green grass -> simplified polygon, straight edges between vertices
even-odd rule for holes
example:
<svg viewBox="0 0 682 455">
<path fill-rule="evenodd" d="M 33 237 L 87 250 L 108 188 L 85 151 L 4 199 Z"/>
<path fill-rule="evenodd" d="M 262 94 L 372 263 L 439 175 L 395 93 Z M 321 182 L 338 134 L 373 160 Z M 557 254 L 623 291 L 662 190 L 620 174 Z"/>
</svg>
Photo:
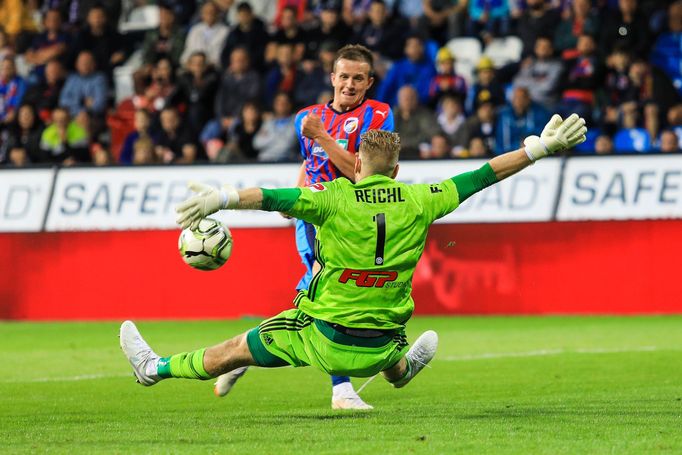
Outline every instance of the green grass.
<svg viewBox="0 0 682 455">
<path fill-rule="evenodd" d="M 394 390 L 378 377 L 361 394 L 376 409 L 372 412 L 331 412 L 329 378 L 311 368 L 251 369 L 228 397 L 219 400 L 212 395 L 212 383 L 173 379 L 148 389 L 136 384 L 118 347 L 116 323 L 0 323 L 0 354 L 4 368 L 0 384 L 0 453 L 249 453 L 283 455 L 293 453 L 373 454 L 436 453 L 582 454 L 587 453 L 682 453 L 682 317 L 533 317 L 527 318 L 417 318 L 409 323 L 410 339 L 429 327 L 439 332 L 441 345 L 431 369 L 426 369 L 406 389 Z M 167 354 L 213 344 L 254 325 L 255 321 L 141 322 L 139 328 L 158 353 Z"/>
</svg>

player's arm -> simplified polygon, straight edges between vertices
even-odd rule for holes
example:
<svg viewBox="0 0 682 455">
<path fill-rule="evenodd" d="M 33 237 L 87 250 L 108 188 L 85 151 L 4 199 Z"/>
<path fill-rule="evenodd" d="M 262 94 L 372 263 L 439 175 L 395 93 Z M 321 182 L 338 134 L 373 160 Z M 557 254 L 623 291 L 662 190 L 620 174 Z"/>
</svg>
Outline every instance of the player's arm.
<svg viewBox="0 0 682 455">
<path fill-rule="evenodd" d="M 314 113 L 309 113 L 302 121 L 301 135 L 313 140 L 323 148 L 332 162 L 341 172 L 346 177 L 353 182 L 354 178 L 354 172 L 355 156 L 339 145 L 325 129 L 320 117 Z"/>
</svg>

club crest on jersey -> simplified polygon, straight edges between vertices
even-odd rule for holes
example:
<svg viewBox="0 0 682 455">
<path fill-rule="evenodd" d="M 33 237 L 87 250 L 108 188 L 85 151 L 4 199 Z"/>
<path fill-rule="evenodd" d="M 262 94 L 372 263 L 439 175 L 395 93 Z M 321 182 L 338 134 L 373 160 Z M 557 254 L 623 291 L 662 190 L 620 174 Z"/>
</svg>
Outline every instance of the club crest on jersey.
<svg viewBox="0 0 682 455">
<path fill-rule="evenodd" d="M 343 129 L 345 133 L 350 134 L 356 131 L 358 127 L 359 123 L 359 119 L 356 117 L 352 117 L 345 120 L 343 125 Z"/>
<path fill-rule="evenodd" d="M 312 192 L 318 192 L 323 191 L 327 188 L 321 183 L 315 183 L 317 184 L 310 185 L 309 188 L 310 188 Z"/>
</svg>

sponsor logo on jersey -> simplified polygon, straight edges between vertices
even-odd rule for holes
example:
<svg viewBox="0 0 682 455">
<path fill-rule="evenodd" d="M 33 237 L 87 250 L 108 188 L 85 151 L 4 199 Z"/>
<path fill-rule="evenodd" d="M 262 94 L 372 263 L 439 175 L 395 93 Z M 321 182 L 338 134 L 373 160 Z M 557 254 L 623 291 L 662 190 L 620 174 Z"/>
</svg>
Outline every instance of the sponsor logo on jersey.
<svg viewBox="0 0 682 455">
<path fill-rule="evenodd" d="M 311 150 L 311 154 L 319 157 L 326 158 L 327 158 L 327 154 L 324 149 L 320 146 L 318 145 L 314 145 Z"/>
<path fill-rule="evenodd" d="M 356 131 L 358 127 L 359 123 L 359 119 L 356 117 L 350 117 L 344 121 L 343 127 L 344 133 L 345 131 L 348 135 Z"/>
<path fill-rule="evenodd" d="M 346 139 L 336 139 L 337 144 L 339 144 L 344 150 L 348 150 L 348 140 Z"/>
<path fill-rule="evenodd" d="M 318 192 L 326 190 L 326 187 L 321 183 L 315 183 L 317 184 L 310 185 L 309 188 L 314 192 Z"/>
<path fill-rule="evenodd" d="M 356 286 L 361 287 L 376 287 L 381 288 L 387 283 L 395 281 L 398 277 L 398 272 L 394 271 L 372 271 L 349 269 L 345 269 L 342 273 L 339 279 L 339 283 L 347 283 L 351 281 L 355 282 Z"/>
</svg>

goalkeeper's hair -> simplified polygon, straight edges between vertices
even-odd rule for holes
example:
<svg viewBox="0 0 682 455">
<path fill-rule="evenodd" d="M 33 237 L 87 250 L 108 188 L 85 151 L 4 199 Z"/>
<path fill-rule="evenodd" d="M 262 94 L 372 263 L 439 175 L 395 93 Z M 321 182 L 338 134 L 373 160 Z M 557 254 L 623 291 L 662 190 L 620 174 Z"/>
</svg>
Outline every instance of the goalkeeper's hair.
<svg viewBox="0 0 682 455">
<path fill-rule="evenodd" d="M 348 60 L 368 63 L 370 68 L 368 76 L 373 77 L 374 69 L 374 59 L 371 51 L 363 45 L 355 44 L 350 44 L 344 46 L 337 51 L 333 65 L 333 70 L 335 73 L 337 63 L 340 59 L 344 59 Z"/>
<path fill-rule="evenodd" d="M 362 134 L 359 152 L 362 163 L 370 168 L 373 174 L 380 174 L 388 176 L 392 176 L 393 172 L 398 161 L 400 149 L 400 137 L 397 133 L 381 130 L 369 130 Z"/>
</svg>

